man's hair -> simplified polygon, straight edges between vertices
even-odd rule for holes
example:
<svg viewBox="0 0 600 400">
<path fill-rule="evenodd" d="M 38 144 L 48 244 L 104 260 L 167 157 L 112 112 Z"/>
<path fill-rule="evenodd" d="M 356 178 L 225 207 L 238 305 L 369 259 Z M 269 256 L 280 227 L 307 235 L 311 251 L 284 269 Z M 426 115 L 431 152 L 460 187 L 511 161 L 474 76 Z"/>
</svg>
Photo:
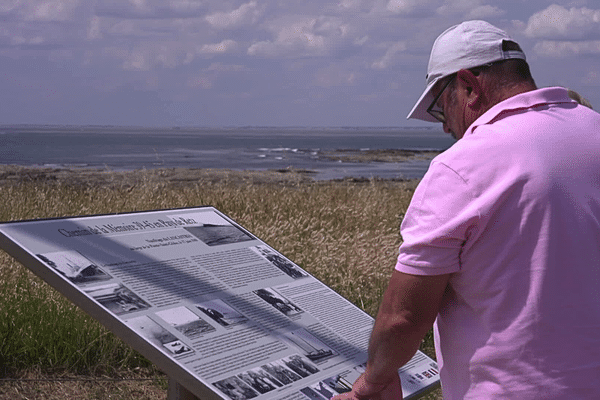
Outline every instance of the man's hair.
<svg viewBox="0 0 600 400">
<path fill-rule="evenodd" d="M 482 74 L 486 86 L 492 96 L 497 93 L 502 93 L 503 91 L 525 83 L 535 87 L 536 85 L 531 73 L 528 63 L 522 59 L 507 59 L 468 69 L 474 74 L 478 75 Z M 516 50 L 521 50 L 520 46 L 516 43 L 511 41 L 503 41 L 503 51 Z M 456 80 L 455 78 L 447 88 L 451 101 L 456 101 Z"/>
<path fill-rule="evenodd" d="M 487 65 L 470 69 L 476 74 L 481 73 L 485 73 L 490 89 L 496 92 L 519 85 L 526 83 L 536 87 L 535 82 L 532 76 L 528 63 L 522 59 L 507 59 Z M 503 41 L 503 51 L 522 51 L 520 47 L 517 43 L 510 41 Z"/>
<path fill-rule="evenodd" d="M 525 83 L 530 85 L 536 87 L 535 82 L 531 74 L 528 63 L 522 59 L 507 59 L 468 69 L 476 75 L 484 74 L 483 78 L 488 89 L 489 93 L 493 98 L 495 94 L 503 93 L 503 91 Z M 456 76 L 456 73 L 444 78 L 453 80 L 446 89 L 448 92 L 449 100 L 453 103 L 457 101 L 457 97 L 456 88 L 457 80 L 451 78 Z M 503 51 L 512 50 L 521 50 L 520 46 L 516 43 L 511 41 L 503 41 Z M 493 103 L 497 102 L 492 99 Z"/>
</svg>

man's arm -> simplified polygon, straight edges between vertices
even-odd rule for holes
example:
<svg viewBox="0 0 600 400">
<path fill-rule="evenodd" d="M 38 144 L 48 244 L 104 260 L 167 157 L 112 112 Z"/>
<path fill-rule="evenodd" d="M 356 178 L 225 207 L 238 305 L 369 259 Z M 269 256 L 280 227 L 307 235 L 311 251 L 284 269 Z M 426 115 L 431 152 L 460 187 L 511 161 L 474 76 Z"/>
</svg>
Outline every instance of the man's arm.
<svg viewBox="0 0 600 400">
<path fill-rule="evenodd" d="M 430 276 L 409 275 L 398 271 L 394 271 L 378 312 L 369 345 L 369 356 L 366 371 L 354 384 L 352 392 L 339 396 L 335 399 L 395 399 L 402 399 L 400 383 L 397 371 L 400 367 L 410 360 L 417 350 L 424 336 L 431 327 L 438 313 L 450 274 Z"/>
</svg>

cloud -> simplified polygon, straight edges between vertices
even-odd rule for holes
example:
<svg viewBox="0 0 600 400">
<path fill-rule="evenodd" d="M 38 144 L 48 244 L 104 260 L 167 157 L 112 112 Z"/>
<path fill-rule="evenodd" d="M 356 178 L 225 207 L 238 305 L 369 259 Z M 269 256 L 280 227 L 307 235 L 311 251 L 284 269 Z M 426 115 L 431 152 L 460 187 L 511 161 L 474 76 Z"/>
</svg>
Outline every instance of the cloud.
<svg viewBox="0 0 600 400">
<path fill-rule="evenodd" d="M 594 41 L 542 41 L 537 43 L 534 47 L 534 52 L 540 55 L 552 57 L 562 57 L 586 55 L 600 55 L 600 40 L 596 40 Z"/>
<path fill-rule="evenodd" d="M 553 4 L 544 10 L 532 15 L 529 19 L 525 32 L 526 35 L 532 38 L 536 38 L 560 40 L 577 40 L 595 38 L 600 37 L 600 10 L 594 10 L 587 8 L 573 8 L 567 9 L 559 5 Z"/>
<path fill-rule="evenodd" d="M 185 85 L 190 88 L 201 89 L 211 89 L 218 83 L 221 76 L 229 73 L 229 78 L 233 74 L 239 74 L 247 71 L 247 68 L 242 65 L 230 64 L 224 64 L 219 62 L 215 62 L 210 64 L 207 68 L 205 68 L 198 74 L 193 75 L 187 78 Z"/>
<path fill-rule="evenodd" d="M 496 6 L 483 4 L 482 0 L 446 0 L 443 5 L 436 9 L 436 13 L 441 16 L 450 15 L 463 15 L 462 19 L 487 19 L 497 17 L 505 14 L 505 11 Z"/>
<path fill-rule="evenodd" d="M 407 15 L 424 14 L 433 14 L 433 10 L 440 4 L 440 0 L 389 0 L 386 7 L 387 11 L 388 11 L 394 14 Z"/>
<path fill-rule="evenodd" d="M 505 14 L 505 11 L 495 6 L 487 5 L 483 5 L 476 7 L 472 10 L 466 15 L 466 19 L 486 19 L 501 16 Z"/>
<path fill-rule="evenodd" d="M 16 35 L 18 36 L 13 36 L 11 39 L 11 44 L 18 46 L 35 46 L 44 44 L 46 40 L 41 36 L 38 36 L 26 38 L 27 37 Z"/>
<path fill-rule="evenodd" d="M 73 20 L 78 9 L 90 8 L 88 4 L 79 0 L 2 0 L 0 3 L 0 15 L 3 23 L 14 21 L 41 22 L 61 22 Z"/>
<path fill-rule="evenodd" d="M 327 67 L 318 71 L 315 76 L 315 85 L 318 86 L 327 88 L 331 87 L 348 86 L 352 86 L 356 84 L 357 77 L 357 73 L 350 71 L 348 71 L 341 67 L 336 65 L 331 65 Z"/>
<path fill-rule="evenodd" d="M 592 70 L 594 71 L 589 71 L 581 80 L 582 84 L 589 86 L 600 86 L 600 73 L 596 70 Z"/>
<path fill-rule="evenodd" d="M 98 0 L 96 7 L 96 14 L 100 16 L 104 16 L 120 18 L 151 18 L 158 19 L 181 18 L 195 18 L 200 17 L 206 8 L 204 1 L 192 0 L 171 0 L 167 1 L 163 0 Z"/>
<path fill-rule="evenodd" d="M 325 17 L 310 18 L 308 17 L 295 17 L 282 19 L 272 22 L 268 29 L 274 33 L 275 39 L 257 42 L 251 45 L 248 50 L 248 54 L 252 56 L 279 57 L 289 57 L 293 58 L 311 56 L 322 56 L 328 54 L 328 45 L 339 40 L 347 35 L 347 27 L 339 18 Z"/>
<path fill-rule="evenodd" d="M 227 39 L 215 44 L 206 44 L 201 47 L 199 51 L 200 54 L 221 54 L 229 52 L 237 48 L 237 41 Z"/>
<path fill-rule="evenodd" d="M 90 40 L 100 39 L 104 36 L 102 35 L 101 22 L 101 18 L 95 16 L 94 15 L 89 22 L 87 29 L 87 39 Z"/>
<path fill-rule="evenodd" d="M 207 89 L 211 89 L 213 86 L 213 80 L 211 77 L 204 75 L 196 75 L 198 76 L 193 76 L 188 78 L 186 84 L 187 87 L 192 88 Z"/>
<path fill-rule="evenodd" d="M 204 70 L 206 71 L 227 72 L 235 72 L 246 71 L 247 69 L 243 65 L 235 64 L 223 64 L 219 62 L 216 62 L 211 64 Z"/>
<path fill-rule="evenodd" d="M 46 0 L 44 1 L 32 1 L 23 3 L 22 15 L 26 21 L 66 21 L 71 19 L 75 11 L 80 5 L 80 0 Z"/>
<path fill-rule="evenodd" d="M 237 28 L 241 26 L 255 24 L 258 20 L 262 13 L 258 7 L 256 1 L 250 1 L 250 2 L 243 4 L 238 8 L 228 13 L 222 12 L 211 14 L 205 17 L 206 21 L 214 28 L 219 29 L 228 29 Z"/>
<path fill-rule="evenodd" d="M 185 45 L 178 42 L 165 40 L 158 42 L 147 42 L 137 45 L 134 49 L 130 50 L 119 47 L 112 47 L 104 50 L 109 53 L 114 57 L 123 60 L 122 69 L 132 71 L 149 71 L 157 68 L 165 68 L 172 69 L 178 66 L 189 63 L 193 58 L 193 53 Z"/>
<path fill-rule="evenodd" d="M 406 50 L 407 46 L 405 42 L 401 41 L 402 42 L 397 42 L 389 45 L 386 51 L 385 55 L 378 60 L 372 63 L 371 68 L 381 70 L 388 69 L 392 65 L 394 60 L 398 58 L 398 54 Z"/>
<path fill-rule="evenodd" d="M 14 0 L 10 1 L 11 0 L 6 0 L 1 2 L 0 3 L 0 13 L 5 14 L 7 14 L 17 10 L 22 1 L 18 0 Z"/>
<path fill-rule="evenodd" d="M 339 1 L 337 6 L 342 10 L 352 10 L 350 11 L 360 10 L 360 9 L 362 5 L 362 0 L 343 0 Z"/>
<path fill-rule="evenodd" d="M 568 9 L 560 5 L 554 4 L 530 17 L 524 30 L 526 36 L 537 39 L 545 39 L 535 44 L 534 48 L 535 54 L 551 57 L 561 57 L 585 55 L 600 55 L 600 11 L 587 8 L 573 8 Z"/>
</svg>

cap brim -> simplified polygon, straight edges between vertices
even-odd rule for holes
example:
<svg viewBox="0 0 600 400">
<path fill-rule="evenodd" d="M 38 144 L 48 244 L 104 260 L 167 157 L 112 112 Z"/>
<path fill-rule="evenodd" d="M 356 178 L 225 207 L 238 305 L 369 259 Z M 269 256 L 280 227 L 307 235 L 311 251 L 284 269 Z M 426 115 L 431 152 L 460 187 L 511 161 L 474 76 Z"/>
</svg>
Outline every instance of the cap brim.
<svg viewBox="0 0 600 400">
<path fill-rule="evenodd" d="M 439 123 L 440 122 L 427 112 L 427 109 L 434 99 L 434 97 L 431 91 L 434 86 L 440 79 L 435 79 L 428 85 L 423 93 L 413 108 L 408 115 L 406 119 L 417 119 L 429 122 Z"/>
</svg>

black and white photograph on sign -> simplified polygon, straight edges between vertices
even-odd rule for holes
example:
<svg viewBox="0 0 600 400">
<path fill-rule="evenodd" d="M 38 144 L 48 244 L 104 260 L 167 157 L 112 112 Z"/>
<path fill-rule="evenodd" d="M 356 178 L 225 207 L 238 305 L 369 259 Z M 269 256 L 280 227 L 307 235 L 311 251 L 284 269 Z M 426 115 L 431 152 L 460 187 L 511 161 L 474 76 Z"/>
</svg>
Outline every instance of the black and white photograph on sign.
<svg viewBox="0 0 600 400">
<path fill-rule="evenodd" d="M 239 378 L 235 376 L 216 382 L 212 384 L 232 400 L 244 400 L 253 398 L 258 396 L 258 393 L 251 388 L 243 381 Z"/>
<path fill-rule="evenodd" d="M 338 392 L 340 393 L 347 392 L 351 391 L 352 386 L 354 383 L 366 369 L 366 363 L 364 363 L 353 367 L 333 377 L 325 379 L 324 381 Z"/>
<path fill-rule="evenodd" d="M 300 389 L 301 394 L 302 393 L 311 400 L 326 400 L 326 398 L 322 396 L 311 388 L 312 387 L 307 387 Z"/>
<path fill-rule="evenodd" d="M 276 309 L 284 314 L 289 317 L 295 315 L 300 314 L 304 311 L 298 307 L 289 300 L 275 291 L 274 289 L 268 288 L 263 288 L 257 290 L 253 292 Z"/>
<path fill-rule="evenodd" d="M 284 257 L 265 246 L 257 246 L 252 248 L 255 251 L 264 257 L 283 272 L 289 276 L 295 279 L 303 278 L 308 276 L 308 274 L 299 269 L 296 265 Z"/>
<path fill-rule="evenodd" d="M 182 342 L 174 335 L 167 330 L 162 326 L 147 316 L 141 316 L 124 321 L 126 324 L 158 347 L 166 350 L 175 355 L 193 352 L 191 348 Z"/>
<path fill-rule="evenodd" d="M 133 292 L 123 285 L 118 283 L 113 283 L 86 288 L 83 290 L 89 295 L 115 314 L 119 315 L 142 310 L 149 308 L 151 306 Z"/>
<path fill-rule="evenodd" d="M 45 263 L 67 278 L 72 282 L 76 284 L 86 283 L 100 281 L 110 280 L 112 277 L 91 261 L 78 252 L 74 251 L 61 251 L 35 255 Z"/>
<path fill-rule="evenodd" d="M 295 381 L 302 379 L 302 377 L 291 370 L 284 365 L 277 362 L 268 363 L 260 367 L 279 381 L 285 385 L 293 383 Z"/>
<path fill-rule="evenodd" d="M 249 371 L 250 372 L 255 376 L 259 377 L 269 383 L 277 387 L 281 387 L 284 386 L 284 383 L 279 381 L 275 377 L 268 373 L 263 368 L 259 367 L 255 368 L 254 368 Z"/>
<path fill-rule="evenodd" d="M 267 393 L 274 390 L 278 387 L 268 380 L 254 371 L 250 370 L 236 375 L 256 391 L 261 394 Z"/>
<path fill-rule="evenodd" d="M 284 358 L 280 361 L 284 364 L 299 375 L 304 378 L 316 373 L 320 371 L 316 366 L 306 359 L 297 354 L 295 354 Z"/>
<path fill-rule="evenodd" d="M 176 355 L 179 355 L 188 353 L 192 352 L 192 349 L 181 341 L 180 340 L 176 340 L 171 342 L 163 344 L 163 345 L 167 350 Z"/>
<path fill-rule="evenodd" d="M 329 386 L 333 390 L 338 393 L 343 393 L 350 392 L 353 386 L 347 382 L 341 375 L 337 375 L 326 379 L 325 378 L 323 382 Z"/>
<path fill-rule="evenodd" d="M 328 399 L 330 399 L 334 396 L 338 394 L 340 394 L 328 385 L 323 381 L 320 381 L 316 383 L 311 385 L 309 387 L 322 396 Z"/>
<path fill-rule="evenodd" d="M 287 332 L 283 334 L 284 339 L 302 352 L 302 355 L 317 364 L 337 355 L 337 353 L 323 343 L 305 329 L 302 328 L 297 330 Z"/>
<path fill-rule="evenodd" d="M 217 323 L 224 327 L 230 327 L 247 322 L 248 318 L 243 315 L 223 301 L 219 299 L 204 302 L 196 305 L 197 309 L 201 311 Z"/>
<path fill-rule="evenodd" d="M 359 365 L 358 365 L 353 368 L 356 374 L 360 375 L 366 371 L 366 363 L 364 363 Z M 358 376 L 357 377 L 358 379 Z"/>
<path fill-rule="evenodd" d="M 238 228 L 225 222 L 222 225 L 218 224 L 206 224 L 188 227 L 183 228 L 196 237 L 208 246 L 215 246 L 236 243 L 253 240 L 255 239 Z"/>
<path fill-rule="evenodd" d="M 157 312 L 155 314 L 190 339 L 196 339 L 207 333 L 216 332 L 216 328 L 184 306 L 174 308 Z"/>
</svg>

